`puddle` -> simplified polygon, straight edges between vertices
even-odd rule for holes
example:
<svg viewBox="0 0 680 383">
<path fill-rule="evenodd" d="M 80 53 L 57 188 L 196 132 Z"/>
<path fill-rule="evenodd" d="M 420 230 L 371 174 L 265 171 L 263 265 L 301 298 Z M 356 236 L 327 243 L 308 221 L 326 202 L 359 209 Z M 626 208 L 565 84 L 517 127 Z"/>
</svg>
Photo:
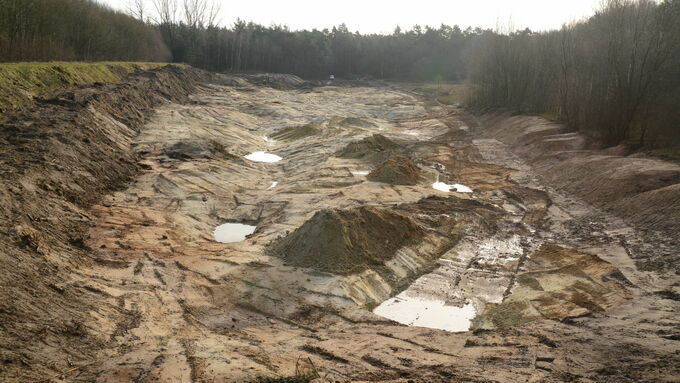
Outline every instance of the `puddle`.
<svg viewBox="0 0 680 383">
<path fill-rule="evenodd" d="M 277 186 L 278 184 L 279 183 L 275 181 L 274 180 L 268 188 L 268 190 L 273 188 Z"/>
<path fill-rule="evenodd" d="M 420 134 L 417 132 L 405 132 L 406 135 L 417 136 Z"/>
<path fill-rule="evenodd" d="M 440 329 L 453 332 L 469 331 L 472 319 L 476 316 L 476 310 L 472 304 L 466 304 L 461 307 L 446 305 L 445 302 L 440 300 L 406 296 L 402 293 L 385 301 L 373 310 L 374 313 L 381 316 L 409 326 L 416 326 Z"/>
<path fill-rule="evenodd" d="M 460 184 L 448 184 L 441 182 L 438 181 L 432 184 L 432 186 L 435 189 L 444 192 L 451 192 L 451 191 L 463 193 L 472 193 L 473 191 L 472 189 L 464 185 Z"/>
<path fill-rule="evenodd" d="M 367 175 L 371 172 L 367 170 L 362 170 L 360 171 L 352 171 L 351 173 L 354 175 Z"/>
<path fill-rule="evenodd" d="M 228 243 L 237 242 L 245 240 L 247 235 L 252 234 L 255 230 L 257 226 L 243 224 L 239 223 L 226 223 L 216 227 L 213 233 L 215 241 L 222 243 Z"/>
<path fill-rule="evenodd" d="M 245 156 L 246 159 L 257 162 L 268 162 L 270 163 L 277 162 L 283 159 L 279 156 L 274 154 L 261 151 L 257 151 L 259 152 L 254 152 L 249 154 Z"/>
</svg>

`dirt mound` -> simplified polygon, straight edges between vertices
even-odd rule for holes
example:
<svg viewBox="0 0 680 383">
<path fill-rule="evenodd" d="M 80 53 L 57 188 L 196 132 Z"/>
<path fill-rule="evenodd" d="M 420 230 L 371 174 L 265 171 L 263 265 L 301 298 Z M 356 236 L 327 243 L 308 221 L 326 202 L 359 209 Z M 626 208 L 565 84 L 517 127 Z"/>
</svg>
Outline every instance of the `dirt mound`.
<svg viewBox="0 0 680 383">
<path fill-rule="evenodd" d="M 311 87 L 312 84 L 295 75 L 287 74 L 270 73 L 268 74 L 262 73 L 260 74 L 245 74 L 239 75 L 251 83 L 260 86 L 268 86 L 277 89 L 285 90 L 308 87 Z"/>
<path fill-rule="evenodd" d="M 367 179 L 377 182 L 381 182 L 396 185 L 416 185 L 420 179 L 420 169 L 410 158 L 396 154 L 381 164 L 368 174 Z"/>
<path fill-rule="evenodd" d="M 581 316 L 593 312 L 599 312 L 611 309 L 627 302 L 634 296 L 625 286 L 631 284 L 616 267 L 594 255 L 581 252 L 551 244 L 546 244 L 529 257 L 525 265 L 527 271 L 517 275 L 517 284 L 501 304 L 489 304 L 485 311 L 477 320 L 476 327 L 481 328 L 512 326 L 527 322 L 546 318 L 560 320 L 565 318 Z"/>
<path fill-rule="evenodd" d="M 370 128 L 377 126 L 372 122 L 362 118 L 350 117 L 346 117 L 348 118 L 343 118 L 337 121 L 337 125 L 345 127 L 353 127 Z"/>
<path fill-rule="evenodd" d="M 101 304 L 101 294 L 95 289 L 88 289 L 73 281 L 79 276 L 73 269 L 96 259 L 85 244 L 92 217 L 84 210 L 104 195 L 124 186 L 138 171 L 137 159 L 130 147 L 131 141 L 155 106 L 167 101 L 186 102 L 198 83 L 210 77 L 204 72 L 187 67 L 171 66 L 137 74 L 118 84 L 100 84 L 56 94 L 38 101 L 35 105 L 8 117 L 0 126 L 0 230 L 0 284 L 4 287 L 0 296 L 0 343 L 4 345 L 0 353 L 3 364 L 0 374 L 1 381 L 34 381 L 71 368 L 69 360 L 81 360 L 87 358 L 135 320 L 135 313 L 125 308 L 114 308 Z M 116 324 L 112 327 L 102 326 L 102 323 Z M 124 266 L 125 262 L 110 262 Z"/>
<path fill-rule="evenodd" d="M 283 128 L 277 131 L 271 135 L 272 139 L 286 141 L 291 141 L 315 135 L 321 133 L 317 123 L 310 123 L 305 125 L 299 126 L 294 126 Z"/>
<path fill-rule="evenodd" d="M 404 151 L 403 146 L 388 138 L 380 134 L 375 134 L 359 141 L 351 142 L 343 149 L 336 153 L 336 156 L 341 158 L 358 159 L 366 160 L 372 162 L 384 161 L 392 152 L 400 153 Z"/>
<path fill-rule="evenodd" d="M 228 158 L 234 160 L 239 160 L 239 157 L 229 153 L 223 145 L 213 140 L 206 141 L 198 140 L 194 140 L 192 141 L 183 141 L 177 142 L 171 145 L 164 150 L 164 154 L 170 158 L 185 161 L 196 159 L 203 159 L 220 157 L 221 158 Z"/>
<path fill-rule="evenodd" d="M 347 210 L 332 209 L 320 211 L 289 235 L 276 241 L 269 246 L 269 251 L 274 255 L 284 258 L 287 262 L 296 266 L 314 268 L 328 272 L 347 275 L 361 271 L 371 266 L 377 266 L 390 259 L 398 249 L 418 242 L 424 235 L 423 229 L 408 217 L 389 209 L 373 207 L 361 207 Z"/>
</svg>

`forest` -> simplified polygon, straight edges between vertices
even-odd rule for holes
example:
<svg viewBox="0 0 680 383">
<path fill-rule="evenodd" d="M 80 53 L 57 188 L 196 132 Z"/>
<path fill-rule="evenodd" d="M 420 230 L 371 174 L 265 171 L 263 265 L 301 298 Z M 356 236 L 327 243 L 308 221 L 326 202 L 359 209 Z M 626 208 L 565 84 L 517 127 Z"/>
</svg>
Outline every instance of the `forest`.
<svg viewBox="0 0 680 383">
<path fill-rule="evenodd" d="M 167 61 L 182 62 L 213 71 L 254 71 L 292 73 L 308 78 L 326 78 L 330 74 L 347 78 L 368 76 L 390 80 L 466 82 L 469 86 L 468 107 L 478 111 L 505 110 L 518 113 L 539 114 L 565 123 L 571 128 L 597 137 L 611 145 L 625 143 L 638 148 L 680 147 L 680 46 L 680 0 L 610 0 L 589 19 L 565 25 L 559 30 L 542 32 L 461 28 L 457 26 L 415 26 L 408 31 L 395 27 L 394 33 L 362 35 L 342 25 L 322 30 L 291 30 L 285 26 L 264 26 L 240 20 L 230 26 L 220 26 L 220 3 L 209 0 L 131 0 L 126 13 L 113 10 L 92 0 L 0 0 L 0 61 Z"/>
<path fill-rule="evenodd" d="M 475 109 L 490 110 L 505 108 L 518 113 L 536 113 L 564 122 L 574 129 L 602 139 L 606 143 L 612 145 L 624 142 L 638 148 L 677 147 L 680 143 L 680 42 L 680 1 L 672 0 L 662 2 L 613 0 L 587 20 L 564 26 L 559 30 L 542 33 L 527 31 L 489 34 L 479 41 L 469 55 L 470 62 L 467 80 L 471 87 L 469 104 Z"/>
</svg>

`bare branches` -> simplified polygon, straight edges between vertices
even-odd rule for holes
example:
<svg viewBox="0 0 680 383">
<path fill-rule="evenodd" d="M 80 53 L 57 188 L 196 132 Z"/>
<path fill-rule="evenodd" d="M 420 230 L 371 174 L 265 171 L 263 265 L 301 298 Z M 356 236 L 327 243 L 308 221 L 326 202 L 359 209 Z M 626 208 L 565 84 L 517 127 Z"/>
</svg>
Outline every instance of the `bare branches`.
<svg viewBox="0 0 680 383">
<path fill-rule="evenodd" d="M 146 21 L 145 17 L 146 15 L 146 6 L 144 0 L 128 0 L 127 9 L 127 13 L 141 21 Z"/>
<path fill-rule="evenodd" d="M 219 3 L 213 0 L 183 0 L 183 6 L 185 23 L 192 28 L 213 27 L 220 10 Z"/>
<path fill-rule="evenodd" d="M 174 24 L 176 21 L 178 6 L 177 0 L 151 0 L 156 12 L 156 16 L 155 20 L 157 24 L 165 25 Z"/>
</svg>

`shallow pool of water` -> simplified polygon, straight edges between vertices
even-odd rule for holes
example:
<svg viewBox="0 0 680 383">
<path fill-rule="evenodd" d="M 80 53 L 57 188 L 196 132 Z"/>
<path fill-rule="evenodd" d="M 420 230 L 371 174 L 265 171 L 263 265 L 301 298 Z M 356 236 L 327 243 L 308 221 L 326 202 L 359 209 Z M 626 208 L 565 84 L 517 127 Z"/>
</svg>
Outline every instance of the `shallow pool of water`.
<svg viewBox="0 0 680 383">
<path fill-rule="evenodd" d="M 367 170 L 361 170 L 359 171 L 352 171 L 351 173 L 354 175 L 367 175 L 371 172 Z"/>
<path fill-rule="evenodd" d="M 437 190 L 445 192 L 451 192 L 451 191 L 463 193 L 472 193 L 473 191 L 472 189 L 464 185 L 460 184 L 447 184 L 439 181 L 432 184 L 432 187 Z"/>
<path fill-rule="evenodd" d="M 237 242 L 245 240 L 247 235 L 252 234 L 255 230 L 257 226 L 243 224 L 239 223 L 226 223 L 216 227 L 213 233 L 215 241 L 223 243 L 228 243 Z"/>
<path fill-rule="evenodd" d="M 472 304 L 467 304 L 460 307 L 446 305 L 444 301 L 426 298 L 405 296 L 403 293 L 382 303 L 373 310 L 374 313 L 381 316 L 409 326 L 416 326 L 440 329 L 453 332 L 469 331 L 472 319 L 476 316 L 476 310 Z"/>
<path fill-rule="evenodd" d="M 246 159 L 257 162 L 271 162 L 269 163 L 276 162 L 282 160 L 282 157 L 279 156 L 274 154 L 261 151 L 257 151 L 259 152 L 254 152 L 249 154 L 245 156 Z"/>
</svg>

